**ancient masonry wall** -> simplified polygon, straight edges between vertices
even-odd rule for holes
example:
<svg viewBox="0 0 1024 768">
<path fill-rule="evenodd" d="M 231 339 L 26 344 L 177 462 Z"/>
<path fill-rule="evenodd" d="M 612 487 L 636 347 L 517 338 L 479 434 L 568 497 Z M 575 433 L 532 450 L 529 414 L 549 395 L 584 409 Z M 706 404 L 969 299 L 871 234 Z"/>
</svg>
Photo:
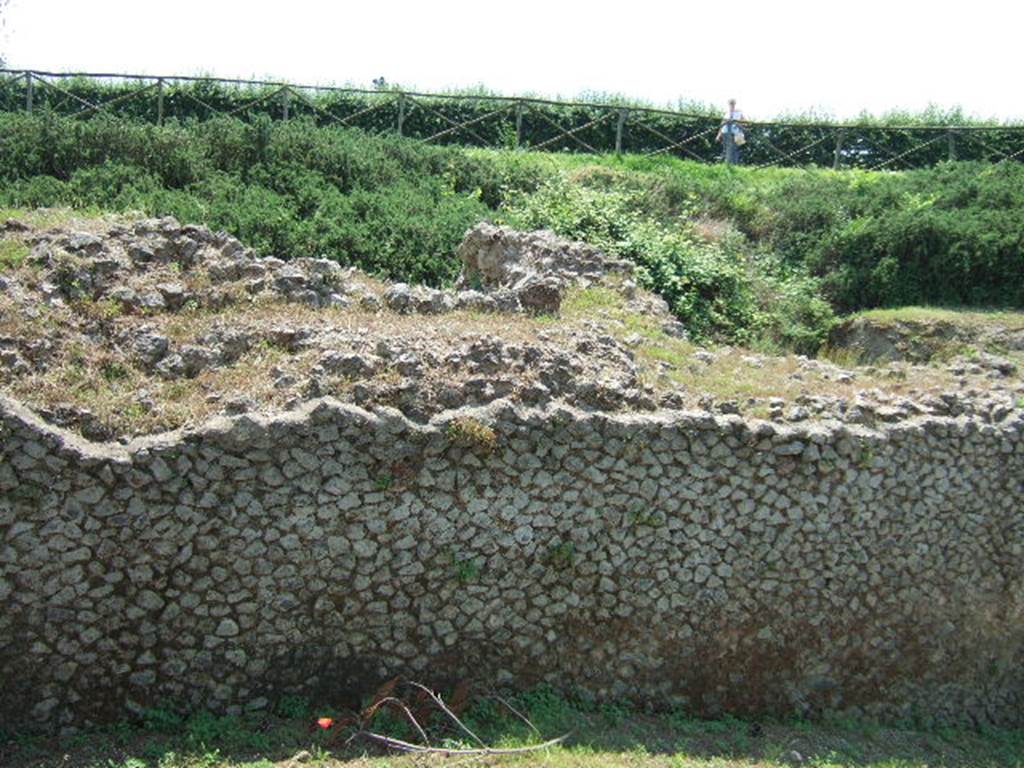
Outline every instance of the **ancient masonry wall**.
<svg viewBox="0 0 1024 768">
<path fill-rule="evenodd" d="M 451 413 L 425 426 L 326 400 L 271 418 L 244 416 L 212 422 L 198 431 L 138 440 L 127 446 L 90 444 L 44 424 L 19 405 L 0 398 L 0 725 L 76 726 L 167 702 L 234 712 L 265 708 L 286 692 L 339 703 L 395 673 L 437 685 L 461 678 L 519 687 L 548 682 L 561 689 L 684 706 L 697 713 L 810 713 L 826 710 L 899 718 L 916 716 L 1008 724 L 1024 722 L 1024 411 L 995 425 L 942 417 L 896 424 L 879 431 L 823 424 L 794 428 L 701 413 L 591 414 L 568 409 L 518 410 L 499 402 L 482 411 Z"/>
</svg>

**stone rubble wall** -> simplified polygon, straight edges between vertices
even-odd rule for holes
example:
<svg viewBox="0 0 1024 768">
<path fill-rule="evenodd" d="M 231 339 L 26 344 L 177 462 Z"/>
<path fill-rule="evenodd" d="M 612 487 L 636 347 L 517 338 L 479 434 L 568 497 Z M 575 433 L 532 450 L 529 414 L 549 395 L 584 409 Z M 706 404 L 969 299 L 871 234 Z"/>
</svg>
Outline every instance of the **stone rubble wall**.
<svg viewBox="0 0 1024 768">
<path fill-rule="evenodd" d="M 898 719 L 919 716 L 941 722 L 1024 724 L 1024 411 L 996 424 L 933 416 L 887 426 L 882 432 L 828 422 L 786 426 L 702 413 L 606 414 L 562 408 L 522 409 L 500 401 L 483 410 L 447 412 L 423 426 L 388 411 L 375 414 L 331 400 L 314 401 L 284 415 L 220 418 L 193 432 L 139 439 L 127 445 L 90 443 L 45 423 L 11 399 L 0 400 L 0 726 L 76 727 L 170 702 L 234 713 L 264 709 L 288 692 L 343 705 L 393 674 L 441 685 L 461 678 L 517 688 L 543 683 L 601 698 L 630 698 L 707 714 L 808 714 L 831 711 Z"/>
</svg>

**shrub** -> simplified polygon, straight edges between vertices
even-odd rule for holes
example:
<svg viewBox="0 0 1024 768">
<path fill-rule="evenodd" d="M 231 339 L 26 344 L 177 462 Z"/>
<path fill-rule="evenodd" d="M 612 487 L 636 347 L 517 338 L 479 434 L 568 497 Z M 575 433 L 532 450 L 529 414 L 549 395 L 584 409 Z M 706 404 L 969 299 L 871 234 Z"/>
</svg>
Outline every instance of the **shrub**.
<svg viewBox="0 0 1024 768">
<path fill-rule="evenodd" d="M 502 182 L 511 172 L 487 168 L 487 161 L 444 148 L 425 147 L 415 142 L 367 136 L 357 131 L 314 127 L 301 121 L 278 123 L 218 119 L 196 125 L 148 126 L 102 119 L 79 122 L 46 115 L 0 115 L 0 179 L 7 182 L 0 191 L 2 203 L 27 207 L 57 205 L 98 206 L 115 210 L 140 210 L 153 215 L 170 215 L 229 231 L 266 256 L 326 256 L 393 279 L 441 285 L 453 279 L 459 269 L 453 254 L 466 229 L 487 216 L 477 176 L 495 200 Z"/>
<path fill-rule="evenodd" d="M 125 164 L 117 161 L 108 160 L 102 165 L 78 169 L 71 176 L 67 186 L 71 203 L 76 207 L 86 207 L 99 206 L 118 209 L 129 209 L 143 205 L 161 186 L 160 180 L 142 168 Z"/>
<path fill-rule="evenodd" d="M 8 184 L 0 191 L 4 204 L 17 207 L 30 208 L 60 206 L 71 204 L 72 194 L 67 184 L 59 179 L 46 175 L 41 175 L 25 179 L 19 179 Z"/>
<path fill-rule="evenodd" d="M 1024 300 L 1024 171 L 1019 163 L 994 166 L 977 163 L 945 163 L 933 168 L 897 174 L 855 172 L 788 174 L 756 193 L 760 201 L 755 213 L 736 217 L 742 229 L 788 261 L 820 277 L 825 297 L 840 311 L 911 304 L 1020 306 Z"/>
<path fill-rule="evenodd" d="M 509 223 L 522 228 L 550 228 L 564 236 L 588 242 L 615 256 L 632 260 L 638 267 L 638 276 L 643 285 L 662 296 L 695 340 L 719 339 L 747 343 L 763 340 L 779 346 L 797 345 L 803 351 L 814 352 L 826 336 L 832 320 L 831 308 L 819 296 L 817 282 L 795 267 L 784 268 L 775 258 L 760 256 L 742 235 L 725 235 L 713 242 L 704 239 L 682 197 L 673 198 L 677 214 L 658 219 L 645 214 L 648 189 L 620 180 L 617 173 L 587 172 L 581 185 L 563 177 L 547 182 L 534 193 L 512 195 L 502 214 Z"/>
</svg>

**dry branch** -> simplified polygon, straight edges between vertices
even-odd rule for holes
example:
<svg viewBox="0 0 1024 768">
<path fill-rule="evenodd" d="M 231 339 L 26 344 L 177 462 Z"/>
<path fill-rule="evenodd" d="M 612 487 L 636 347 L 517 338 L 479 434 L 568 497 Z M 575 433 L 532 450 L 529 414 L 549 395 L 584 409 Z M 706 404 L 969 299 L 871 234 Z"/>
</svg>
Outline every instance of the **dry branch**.
<svg viewBox="0 0 1024 768">
<path fill-rule="evenodd" d="M 457 687 L 452 706 L 447 705 L 439 695 L 420 683 L 410 681 L 406 684 L 444 713 L 456 726 L 480 747 L 463 748 L 432 747 L 425 730 L 407 703 L 392 694 L 398 682 L 397 678 L 388 681 L 379 689 L 358 718 L 358 729 L 345 741 L 346 745 L 359 738 L 364 738 L 387 748 L 410 754 L 469 758 L 466 763 L 482 757 L 531 753 L 560 744 L 568 738 L 568 734 L 533 745 L 514 748 L 494 748 L 489 746 L 461 720 L 453 710 L 464 704 L 468 697 L 468 689 L 462 684 Z M 376 713 L 385 705 L 399 708 L 415 729 L 423 743 L 418 744 L 371 731 L 369 725 Z M 498 702 L 523 722 L 539 737 L 541 733 L 528 718 L 503 698 L 494 693 L 484 696 Z"/>
<path fill-rule="evenodd" d="M 415 682 L 411 682 L 410 684 L 426 693 L 443 712 L 467 734 L 482 747 L 486 749 L 486 744 L 461 721 L 444 703 L 440 696 L 433 692 L 425 686 Z"/>
<path fill-rule="evenodd" d="M 464 749 L 459 749 L 423 746 L 367 731 L 362 731 L 359 735 L 393 749 L 405 752 L 419 754 L 432 754 L 444 756 L 497 756 L 529 753 L 549 748 L 563 742 L 569 737 L 569 733 L 536 745 L 514 748 L 493 748 L 487 747 Z"/>
</svg>

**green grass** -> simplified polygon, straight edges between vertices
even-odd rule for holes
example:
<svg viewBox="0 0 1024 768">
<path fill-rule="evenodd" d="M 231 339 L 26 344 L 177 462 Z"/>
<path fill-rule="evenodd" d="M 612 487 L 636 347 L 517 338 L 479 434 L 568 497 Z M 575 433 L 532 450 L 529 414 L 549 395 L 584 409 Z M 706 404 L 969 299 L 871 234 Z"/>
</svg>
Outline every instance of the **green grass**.
<svg viewBox="0 0 1024 768">
<path fill-rule="evenodd" d="M 10 219 L 20 222 L 34 228 L 43 229 L 59 227 L 94 226 L 99 219 L 111 224 L 122 217 L 118 214 L 104 213 L 96 206 L 46 208 L 4 207 L 0 206 L 0 224 Z M 22 266 L 30 252 L 30 248 L 19 237 L 17 232 L 5 236 L 0 229 L 0 271 L 17 269 Z"/>
<path fill-rule="evenodd" d="M 4 207 L 0 206 L 0 222 L 13 219 L 37 228 L 48 228 L 62 226 L 78 220 L 96 219 L 105 215 L 110 218 L 112 214 L 106 214 L 97 207 L 93 206 L 44 208 Z"/>
<path fill-rule="evenodd" d="M 23 243 L 13 240 L 0 240 L 0 271 L 18 268 L 23 264 L 29 253 L 29 248 Z"/>
<path fill-rule="evenodd" d="M 988 310 L 976 308 L 967 309 L 959 308 L 909 306 L 904 307 L 868 310 L 858 313 L 853 317 L 860 317 L 880 323 L 889 324 L 904 322 L 926 323 L 933 322 L 944 322 L 962 326 L 978 327 L 983 326 L 999 326 L 1009 329 L 1017 329 L 1024 328 L 1024 312 L 1010 311 L 1002 309 L 994 309 Z"/>
<path fill-rule="evenodd" d="M 467 726 L 492 748 L 520 748 L 557 735 L 570 734 L 564 744 L 520 757 L 489 757 L 484 764 L 558 768 L 631 765 L 640 768 L 781 768 L 792 764 L 797 752 L 805 765 L 821 768 L 1020 768 L 1024 763 L 1024 730 L 991 729 L 972 731 L 946 728 L 930 730 L 888 726 L 873 721 L 842 717 L 817 721 L 757 722 L 729 717 L 713 720 L 696 719 L 681 711 L 650 713 L 624 703 L 598 704 L 566 699 L 542 688 L 512 698 L 515 708 L 529 717 L 537 733 L 512 715 L 495 699 L 480 699 L 461 715 Z M 360 737 L 346 744 L 353 731 L 312 729 L 313 719 L 331 711 L 308 709 L 302 700 L 288 699 L 273 714 L 220 718 L 204 712 L 182 717 L 166 707 L 150 711 L 140 724 L 124 723 L 60 738 L 0 737 L 0 763 L 7 768 L 280 768 L 299 764 L 343 768 L 374 768 L 454 765 L 458 758 L 413 758 L 387 754 Z M 473 746 L 467 737 L 435 719 L 427 727 L 433 744 L 462 750 Z M 385 712 L 372 720 L 370 729 L 396 738 L 418 740 L 411 727 Z"/>
<path fill-rule="evenodd" d="M 605 286 L 594 286 L 587 288 L 573 288 L 568 291 L 561 305 L 561 315 L 567 317 L 588 316 L 601 312 L 619 313 L 624 309 L 625 300 L 621 292 Z"/>
</svg>

